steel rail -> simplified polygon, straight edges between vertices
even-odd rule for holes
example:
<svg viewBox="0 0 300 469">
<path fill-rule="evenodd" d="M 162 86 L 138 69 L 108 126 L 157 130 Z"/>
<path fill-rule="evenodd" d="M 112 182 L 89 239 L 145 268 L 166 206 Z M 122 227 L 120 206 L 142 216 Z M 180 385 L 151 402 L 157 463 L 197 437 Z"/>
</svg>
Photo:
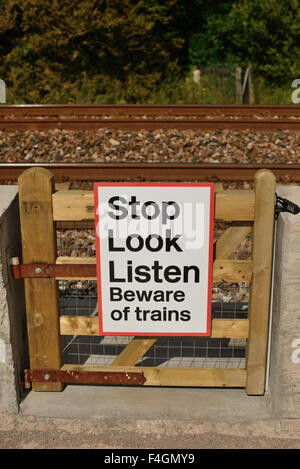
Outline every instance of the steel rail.
<svg viewBox="0 0 300 469">
<path fill-rule="evenodd" d="M 93 130 L 101 128 L 110 128 L 126 130 L 136 130 L 145 129 L 152 130 L 162 128 L 205 130 L 230 129 L 248 129 L 262 131 L 300 130 L 300 106 L 286 106 L 214 105 L 74 105 L 0 105 L 0 130 L 5 131 L 49 130 L 58 128 L 66 130 Z"/>
<path fill-rule="evenodd" d="M 62 119 L 50 120 L 26 119 L 22 120 L 18 119 L 0 119 L 0 130 L 5 131 L 48 130 L 60 128 L 59 129 L 72 131 L 93 130 L 104 128 L 124 130 L 138 130 L 145 129 L 149 130 L 160 129 L 202 130 L 232 129 L 262 131 L 280 131 L 285 130 L 300 131 L 300 119 L 202 119 L 104 119 Z"/>
<path fill-rule="evenodd" d="M 59 115 L 66 116 L 75 114 L 78 115 L 109 115 L 113 116 L 120 115 L 153 115 L 178 115 L 185 116 L 183 115 L 194 116 L 211 114 L 222 115 L 247 115 L 262 114 L 282 116 L 300 116 L 300 106 L 292 105 L 267 106 L 263 105 L 126 105 L 128 104 L 120 105 L 76 105 L 72 104 L 62 105 L 29 105 L 0 105 L 0 115 L 46 116 Z"/>
<path fill-rule="evenodd" d="M 187 180 L 208 181 L 214 182 L 221 181 L 234 181 L 238 182 L 249 181 L 253 181 L 255 173 L 260 169 L 265 168 L 272 170 L 274 173 L 278 182 L 300 182 L 300 164 L 234 164 L 180 163 L 148 164 L 138 163 L 134 164 L 120 163 L 116 164 L 112 163 L 78 164 L 40 163 L 36 164 L 32 163 L 4 163 L 0 165 L 0 181 L 16 181 L 21 173 L 27 169 L 33 167 L 43 167 L 49 170 L 54 174 L 56 181 L 68 180 L 75 181 L 119 181 L 138 180 L 161 181 L 183 181 Z"/>
</svg>

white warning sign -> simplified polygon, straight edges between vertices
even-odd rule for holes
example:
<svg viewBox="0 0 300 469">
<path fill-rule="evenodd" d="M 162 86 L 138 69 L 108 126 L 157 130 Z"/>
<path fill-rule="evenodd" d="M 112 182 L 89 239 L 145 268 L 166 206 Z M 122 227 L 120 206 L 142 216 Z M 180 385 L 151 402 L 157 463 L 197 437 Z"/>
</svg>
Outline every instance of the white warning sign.
<svg viewBox="0 0 300 469">
<path fill-rule="evenodd" d="M 96 183 L 94 188 L 95 194 L 95 206 L 99 324 L 101 335 L 150 335 L 159 336 L 210 335 L 214 201 L 214 185 L 197 183 Z"/>
</svg>

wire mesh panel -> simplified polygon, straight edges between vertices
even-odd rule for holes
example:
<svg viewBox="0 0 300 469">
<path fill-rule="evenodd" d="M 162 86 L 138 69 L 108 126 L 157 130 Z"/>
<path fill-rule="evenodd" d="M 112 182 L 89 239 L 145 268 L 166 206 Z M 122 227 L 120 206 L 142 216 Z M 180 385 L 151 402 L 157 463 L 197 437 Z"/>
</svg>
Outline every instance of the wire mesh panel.
<svg viewBox="0 0 300 469">
<path fill-rule="evenodd" d="M 156 367 L 192 368 L 245 368 L 246 345 L 246 339 L 210 338 L 194 336 L 196 337 L 159 337 L 155 343 L 136 365 Z M 62 335 L 62 344 L 63 360 L 65 364 L 94 365 L 110 365 L 132 340 L 132 336 L 116 336 Z M 83 316 L 98 317 L 97 286 L 97 281 L 73 281 L 59 280 L 60 300 L 60 313 L 64 316 Z M 212 319 L 246 319 L 248 315 L 249 284 L 244 283 L 214 282 L 213 286 L 212 299 Z M 82 257 L 95 257 L 95 232 L 91 224 L 75 223 L 71 229 L 65 224 L 57 223 L 57 244 L 58 256 Z M 249 235 L 232 254 L 231 259 L 249 259 L 251 252 L 251 236 Z M 230 225 L 226 223 L 215 224 L 214 237 L 216 241 L 220 236 Z"/>
</svg>

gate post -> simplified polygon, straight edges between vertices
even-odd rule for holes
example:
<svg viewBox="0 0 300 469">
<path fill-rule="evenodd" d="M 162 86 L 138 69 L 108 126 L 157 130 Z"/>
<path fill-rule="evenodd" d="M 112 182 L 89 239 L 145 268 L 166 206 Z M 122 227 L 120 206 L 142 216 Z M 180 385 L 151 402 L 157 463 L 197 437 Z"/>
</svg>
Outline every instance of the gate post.
<svg viewBox="0 0 300 469">
<path fill-rule="evenodd" d="M 53 174 L 44 168 L 29 168 L 19 178 L 19 198 L 23 264 L 38 263 L 55 263 L 57 254 L 55 224 L 53 220 L 52 195 L 54 188 Z M 59 369 L 62 365 L 60 332 L 59 325 L 59 303 L 58 286 L 56 280 L 52 278 L 25 278 L 25 295 L 30 361 L 31 369 Z M 64 388 L 61 382 L 38 382 L 32 384 L 32 389 L 36 391 L 60 391 Z"/>
<path fill-rule="evenodd" d="M 274 174 L 270 170 L 262 169 L 257 172 L 255 176 L 255 209 L 252 242 L 252 251 L 253 273 L 250 292 L 249 307 L 249 334 L 247 350 L 247 360 L 246 367 L 247 371 L 246 388 L 247 395 L 263 395 L 265 391 L 265 382 L 269 316 L 271 286 L 272 264 L 273 245 L 275 200 L 275 189 L 276 179 Z"/>
</svg>

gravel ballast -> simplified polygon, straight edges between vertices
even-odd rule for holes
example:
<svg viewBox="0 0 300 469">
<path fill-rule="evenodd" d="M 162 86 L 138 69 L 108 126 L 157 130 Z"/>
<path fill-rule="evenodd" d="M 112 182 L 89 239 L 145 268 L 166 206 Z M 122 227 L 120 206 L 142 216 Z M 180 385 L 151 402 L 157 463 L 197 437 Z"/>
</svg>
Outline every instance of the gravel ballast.
<svg viewBox="0 0 300 469">
<path fill-rule="evenodd" d="M 45 131 L 20 131 L 10 132 L 0 131 L 0 163 L 114 163 L 122 162 L 166 163 L 172 162 L 215 163 L 283 163 L 287 164 L 298 163 L 300 146 L 300 132 L 291 131 L 265 132 L 221 130 L 217 131 L 202 131 L 169 129 L 129 131 L 100 129 L 93 131 L 71 131 L 56 129 Z"/>
</svg>

